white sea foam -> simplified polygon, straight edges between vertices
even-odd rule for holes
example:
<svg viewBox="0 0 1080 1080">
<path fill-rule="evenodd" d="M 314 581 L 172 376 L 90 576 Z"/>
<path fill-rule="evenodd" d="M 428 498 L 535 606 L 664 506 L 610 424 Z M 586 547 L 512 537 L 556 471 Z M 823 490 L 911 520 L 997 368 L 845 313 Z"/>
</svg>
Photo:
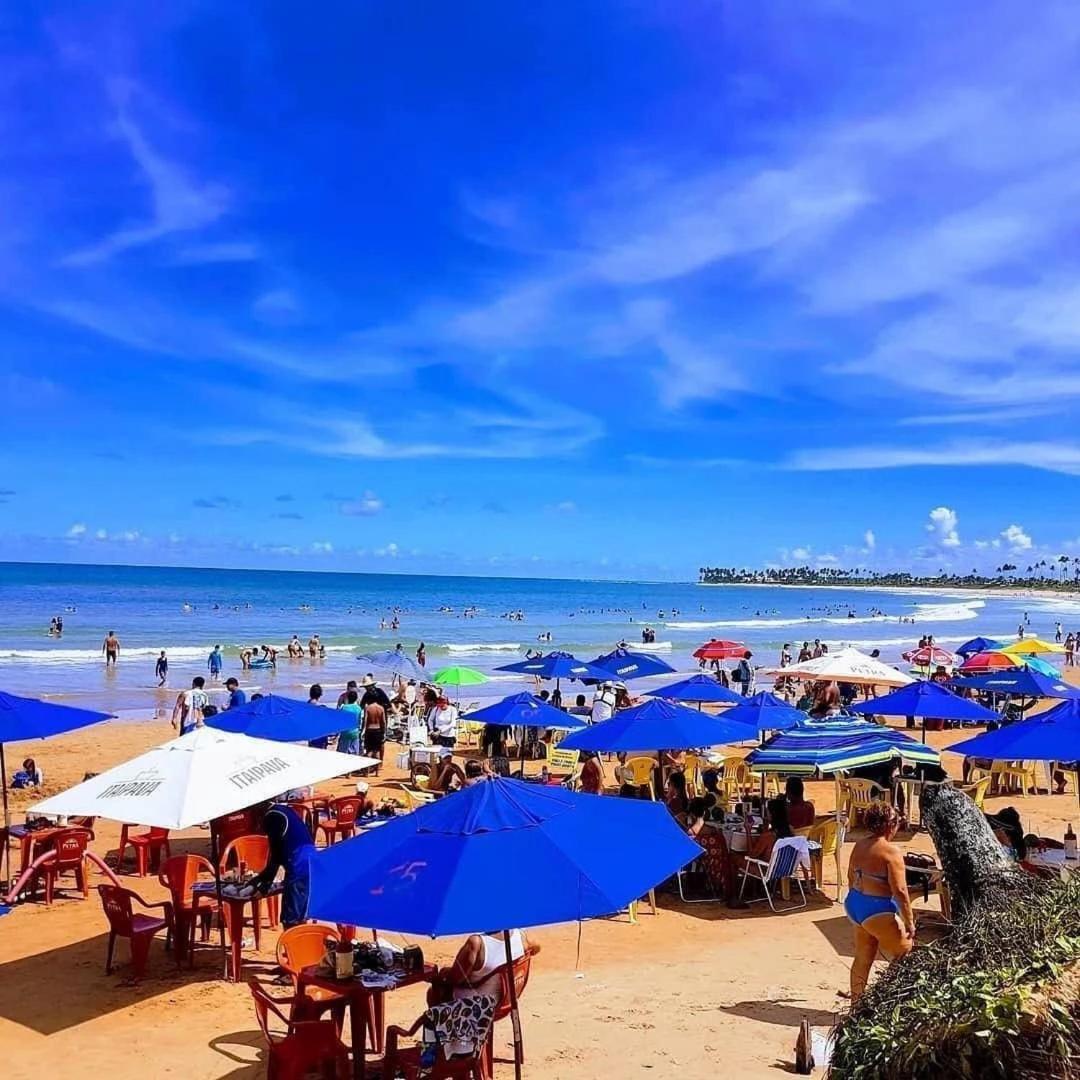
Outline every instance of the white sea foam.
<svg viewBox="0 0 1080 1080">
<path fill-rule="evenodd" d="M 0 662 L 65 663 L 86 663 L 102 661 L 102 653 L 100 649 L 8 649 L 0 651 Z M 167 656 L 171 660 L 206 658 L 211 650 L 211 645 L 173 647 L 166 649 Z M 161 650 L 156 647 L 121 648 L 121 657 L 157 656 Z"/>
<path fill-rule="evenodd" d="M 945 604 L 939 604 L 919 603 L 915 605 L 914 619 L 921 621 L 943 622 L 950 621 L 964 621 L 977 618 L 979 609 L 983 608 L 986 602 L 982 599 L 974 599 L 957 603 Z"/>
<path fill-rule="evenodd" d="M 897 613 L 889 615 L 861 616 L 817 616 L 813 615 L 797 617 L 733 619 L 729 620 L 665 622 L 668 629 L 684 630 L 739 629 L 760 629 L 801 626 L 879 624 L 896 623 L 899 617 Z M 910 616 L 918 622 L 938 622 L 961 621 L 977 618 L 978 609 L 986 605 L 983 599 L 975 599 L 945 604 L 916 603 Z"/>
<path fill-rule="evenodd" d="M 449 643 L 442 646 L 449 652 L 466 654 L 493 651 L 520 651 L 522 647 L 520 643 L 514 642 L 498 642 L 494 643 Z"/>
</svg>

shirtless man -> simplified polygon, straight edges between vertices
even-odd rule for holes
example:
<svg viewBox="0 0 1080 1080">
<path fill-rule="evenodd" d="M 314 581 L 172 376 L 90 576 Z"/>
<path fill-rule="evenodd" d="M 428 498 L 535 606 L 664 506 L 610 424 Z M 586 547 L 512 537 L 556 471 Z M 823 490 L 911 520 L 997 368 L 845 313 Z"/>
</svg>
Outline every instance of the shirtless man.
<svg viewBox="0 0 1080 1080">
<path fill-rule="evenodd" d="M 102 651 L 106 659 L 106 666 L 115 665 L 117 661 L 120 649 L 120 642 L 114 631 L 110 630 L 103 642 Z"/>
</svg>

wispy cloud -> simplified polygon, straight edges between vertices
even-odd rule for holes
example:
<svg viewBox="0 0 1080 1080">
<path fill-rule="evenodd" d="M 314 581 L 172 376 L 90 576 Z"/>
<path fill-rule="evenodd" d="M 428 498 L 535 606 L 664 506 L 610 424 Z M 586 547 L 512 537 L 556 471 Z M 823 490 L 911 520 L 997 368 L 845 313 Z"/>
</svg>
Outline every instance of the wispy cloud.
<svg viewBox="0 0 1080 1080">
<path fill-rule="evenodd" d="M 237 509 L 240 505 L 239 501 L 229 496 L 221 495 L 215 495 L 217 496 L 199 497 L 193 500 L 192 505 L 196 508 L 202 509 L 225 510 Z"/>
<path fill-rule="evenodd" d="M 1034 441 L 976 440 L 972 439 L 929 446 L 861 446 L 805 449 L 794 453 L 783 463 L 782 467 L 799 471 L 826 471 L 925 467 L 1002 465 L 1016 467 L 1028 467 L 1069 474 L 1080 474 L 1080 445 L 1062 442 Z"/>
<path fill-rule="evenodd" d="M 197 180 L 182 166 L 155 148 L 133 116 L 133 105 L 141 95 L 140 88 L 126 81 L 114 80 L 109 89 L 116 108 L 114 128 L 117 135 L 124 143 L 148 190 L 149 198 L 149 221 L 123 226 L 97 242 L 68 254 L 60 262 L 68 267 L 88 266 L 105 261 L 125 251 L 151 243 L 176 233 L 194 232 L 217 222 L 227 211 L 230 201 L 229 192 L 221 183 Z"/>
<path fill-rule="evenodd" d="M 359 498 L 342 501 L 339 507 L 340 512 L 348 516 L 373 516 L 379 514 L 384 508 L 384 502 L 372 491 L 366 491 Z"/>
</svg>

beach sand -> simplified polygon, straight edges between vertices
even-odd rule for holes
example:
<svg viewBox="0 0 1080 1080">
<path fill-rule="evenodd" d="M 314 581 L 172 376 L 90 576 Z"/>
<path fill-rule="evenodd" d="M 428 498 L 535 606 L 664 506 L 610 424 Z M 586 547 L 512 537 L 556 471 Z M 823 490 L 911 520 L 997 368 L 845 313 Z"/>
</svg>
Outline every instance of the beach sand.
<svg viewBox="0 0 1080 1080">
<path fill-rule="evenodd" d="M 798 1022 L 804 1017 L 825 1027 L 844 1009 L 853 934 L 840 906 L 817 896 L 805 910 L 773 915 L 763 903 L 735 911 L 722 904 L 685 905 L 662 895 L 657 916 L 644 907 L 636 925 L 623 918 L 584 924 L 577 969 L 577 925 L 529 931 L 542 947 L 522 1003 L 527 1076 L 568 1080 L 615 1076 L 767 1078 L 790 1073 Z M 152 950 L 146 978 L 137 986 L 126 985 L 126 965 L 109 977 L 104 974 L 106 924 L 94 891 L 89 900 L 60 898 L 50 907 L 25 903 L 0 921 L 0 1044 L 7 1077 L 102 1075 L 118 1080 L 175 1075 L 194 1080 L 236 1080 L 263 1075 L 264 1051 L 247 987 L 221 981 L 217 952 L 202 948 L 193 971 L 178 972 L 159 942 Z M 113 722 L 39 743 L 7 746 L 8 770 L 30 752 L 46 769 L 49 793 L 81 780 L 85 771 L 104 769 L 172 736 L 167 724 Z M 988 810 L 1016 804 L 1028 829 L 1058 838 L 1079 817 L 1076 793 L 990 800 Z M 421 991 L 412 987 L 388 996 L 387 1022 L 408 1026 L 422 1011 Z M 271 974 L 275 933 L 264 935 L 262 954 L 245 951 L 245 974 Z M 511 1077 L 509 1022 L 496 1031 L 496 1077 Z M 115 851 L 119 826 L 99 820 L 94 851 Z M 452 957 L 461 939 L 419 942 L 429 960 Z M 124 883 L 152 901 L 166 895 L 155 879 L 130 876 Z M 832 781 L 807 784 L 820 814 L 833 808 Z M 205 854 L 206 830 L 173 835 Z M 924 831 L 905 843 L 911 850 L 933 850 Z M 939 747 L 965 736 L 950 732 L 929 735 Z M 832 860 L 825 868 L 826 894 L 836 897 Z M 916 899 L 916 911 L 937 913 L 937 899 Z M 13 804 L 18 821 L 26 804 L 37 799 L 20 794 Z M 959 755 L 942 756 L 950 771 L 960 769 Z M 340 780 L 320 787 L 344 793 L 349 784 Z M 127 965 L 127 943 L 120 942 L 117 957 Z"/>
</svg>

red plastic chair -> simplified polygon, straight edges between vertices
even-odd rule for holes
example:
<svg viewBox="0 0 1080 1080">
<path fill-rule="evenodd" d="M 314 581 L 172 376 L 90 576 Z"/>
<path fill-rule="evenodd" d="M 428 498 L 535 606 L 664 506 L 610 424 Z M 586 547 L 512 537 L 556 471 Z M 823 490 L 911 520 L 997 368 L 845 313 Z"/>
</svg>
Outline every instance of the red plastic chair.
<svg viewBox="0 0 1080 1080">
<path fill-rule="evenodd" d="M 336 928 L 314 923 L 295 926 L 284 931 L 278 939 L 276 957 L 278 965 L 291 976 L 296 994 L 296 1002 L 290 1015 L 291 1019 L 317 1018 L 329 1010 L 340 1031 L 343 1023 L 345 1009 L 348 999 L 345 995 L 320 987 L 308 986 L 301 992 L 299 985 L 299 974 L 304 968 L 318 964 L 324 956 L 327 940 L 338 942 L 341 936 Z M 367 1012 L 365 1018 L 368 1034 L 368 1041 L 374 1053 L 379 1054 L 383 1052 L 384 1038 L 382 1019 L 382 995 L 369 993 L 366 997 Z"/>
<path fill-rule="evenodd" d="M 318 1070 L 325 1076 L 335 1076 L 340 1080 L 346 1080 L 351 1074 L 348 1050 L 341 1040 L 339 1032 L 333 1020 L 294 1020 L 285 1016 L 278 1006 L 286 1005 L 293 1006 L 294 999 L 277 999 L 270 996 L 253 980 L 249 984 L 254 1002 L 258 1023 L 268 1045 L 267 1080 L 303 1080 L 310 1072 Z M 286 1029 L 284 1033 L 272 1033 L 270 1029 L 271 1015 Z"/>
<path fill-rule="evenodd" d="M 510 1016 L 512 1009 L 509 982 L 509 969 L 505 964 L 496 971 L 500 981 L 499 1000 L 494 1013 L 491 1032 L 486 1043 L 486 1058 L 489 1072 L 494 1074 L 494 1029 L 497 1022 Z M 529 944 L 526 948 L 525 954 L 512 964 L 515 998 L 519 1002 L 528 984 L 531 971 L 531 960 L 540 950 L 539 945 Z M 525 1058 L 522 1044 L 520 1063 L 524 1064 Z"/>
<path fill-rule="evenodd" d="M 116 937 L 123 937 L 130 940 L 133 973 L 137 980 L 144 973 L 151 941 L 160 930 L 166 929 L 165 947 L 169 948 L 174 925 L 172 904 L 168 902 L 149 904 L 132 891 L 114 885 L 99 885 L 98 890 L 101 897 L 103 909 L 110 926 L 107 949 L 106 974 L 111 974 L 113 970 L 113 956 Z M 133 900 L 149 911 L 161 907 L 163 914 L 158 917 L 133 912 Z"/>
<path fill-rule="evenodd" d="M 167 857 L 171 856 L 169 841 L 169 829 L 151 827 L 147 832 L 132 834 L 130 825 L 124 823 L 122 827 L 117 858 L 117 870 L 121 868 L 128 846 L 133 848 L 136 860 L 136 871 L 139 877 L 145 877 L 149 869 L 157 872 L 162 850 Z"/>
<path fill-rule="evenodd" d="M 54 857 L 39 867 L 31 883 L 31 890 L 35 889 L 38 882 L 43 880 L 46 904 L 51 906 L 58 877 L 63 874 L 72 874 L 75 879 L 75 886 L 81 890 L 84 900 L 88 895 L 88 874 L 86 862 L 87 845 L 92 835 L 87 829 L 70 829 L 56 834 L 49 842 L 49 849 L 54 853 Z"/>
<path fill-rule="evenodd" d="M 221 852 L 235 839 L 239 837 L 253 834 L 257 832 L 257 824 L 254 811 L 249 808 L 224 815 L 211 821 L 211 834 L 216 850 Z"/>
<path fill-rule="evenodd" d="M 329 816 L 316 824 L 316 832 L 322 831 L 325 835 L 327 845 L 333 844 L 339 837 L 343 839 L 353 836 L 355 831 L 355 823 L 363 808 L 365 801 L 361 796 L 344 796 L 331 801 L 329 805 Z"/>
<path fill-rule="evenodd" d="M 198 855 L 185 854 L 169 857 L 161 866 L 159 873 L 159 882 L 169 889 L 175 922 L 177 959 L 179 963 L 186 950 L 189 960 L 189 966 L 193 966 L 196 925 L 201 922 L 203 943 L 208 941 L 211 921 L 218 908 L 217 898 L 203 894 L 193 895 L 193 887 L 199 880 L 213 879 L 213 866 L 208 860 Z"/>
<path fill-rule="evenodd" d="M 224 874 L 233 867 L 243 867 L 245 871 L 258 873 L 265 869 L 269 861 L 270 849 L 268 837 L 261 834 L 254 834 L 234 838 L 225 848 L 219 861 L 219 872 Z M 277 926 L 280 920 L 280 895 L 274 895 L 266 898 L 269 926 Z M 261 918 L 261 908 L 264 901 L 260 899 L 254 902 L 253 907 L 256 918 Z"/>
<path fill-rule="evenodd" d="M 408 1029 L 392 1026 L 387 1029 L 386 1044 L 383 1066 L 383 1080 L 395 1080 L 399 1073 L 407 1080 L 466 1080 L 492 1080 L 492 1071 L 489 1064 L 488 1048 L 491 1040 L 490 1028 L 482 1038 L 474 1054 L 457 1056 L 447 1059 L 442 1047 L 438 1046 L 434 1063 L 429 1066 L 421 1066 L 422 1045 L 399 1047 L 399 1040 L 404 1037 L 415 1038 L 427 1019 L 426 1012 Z"/>
</svg>

